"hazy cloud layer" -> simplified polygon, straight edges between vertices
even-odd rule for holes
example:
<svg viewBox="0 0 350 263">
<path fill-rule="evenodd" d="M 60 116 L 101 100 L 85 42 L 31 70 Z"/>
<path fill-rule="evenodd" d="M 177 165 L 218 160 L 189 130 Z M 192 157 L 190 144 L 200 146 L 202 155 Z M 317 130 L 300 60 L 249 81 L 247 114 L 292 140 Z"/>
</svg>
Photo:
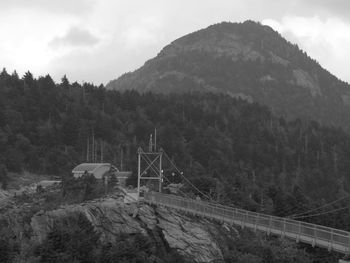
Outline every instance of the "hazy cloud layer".
<svg viewBox="0 0 350 263">
<path fill-rule="evenodd" d="M 154 56 L 166 45 L 177 38 L 215 23 L 224 21 L 241 22 L 249 19 L 263 22 L 271 26 L 292 42 L 296 43 L 326 68 L 343 80 L 350 81 L 350 72 L 346 71 L 350 57 L 349 47 L 350 23 L 348 14 L 350 10 L 350 0 L 292 0 L 288 1 L 274 0 L 200 0 L 154 0 L 150 1 L 138 0 L 11 0 L 0 0 L 0 68 L 4 66 L 10 71 L 16 69 L 20 73 L 30 70 L 36 75 L 43 75 L 49 73 L 58 81 L 64 73 L 73 81 L 89 81 L 98 84 L 116 78 L 125 72 L 132 71 Z"/>
<path fill-rule="evenodd" d="M 94 7 L 95 3 L 95 0 L 0 0 L 0 10 L 5 11 L 11 9 L 29 9 L 41 11 L 47 11 L 55 13 L 76 14 L 80 14 L 91 11 Z"/>
<path fill-rule="evenodd" d="M 313 10 L 315 15 L 323 14 L 325 16 L 331 16 L 340 17 L 343 19 L 348 20 L 350 19 L 349 15 L 350 9 L 350 1 L 348 0 L 309 0 L 307 1 L 299 0 L 299 4 L 302 5 L 303 3 L 307 4 L 308 10 L 309 12 Z"/>
<path fill-rule="evenodd" d="M 49 44 L 51 47 L 56 48 L 64 46 L 92 46 L 98 43 L 99 39 L 91 33 L 88 30 L 76 27 L 71 27 L 68 31 L 64 36 L 55 37 Z"/>
</svg>

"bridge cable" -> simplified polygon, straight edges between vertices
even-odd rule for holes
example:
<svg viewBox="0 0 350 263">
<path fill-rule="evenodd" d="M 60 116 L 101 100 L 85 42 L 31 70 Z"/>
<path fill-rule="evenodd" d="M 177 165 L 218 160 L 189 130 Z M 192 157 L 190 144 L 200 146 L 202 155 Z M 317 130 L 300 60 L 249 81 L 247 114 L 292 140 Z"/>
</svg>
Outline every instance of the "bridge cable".
<svg viewBox="0 0 350 263">
<path fill-rule="evenodd" d="M 151 161 L 147 156 L 143 156 L 143 158 L 145 158 L 148 165 Z M 186 193 L 179 189 L 178 189 L 185 197 L 190 198 Z M 168 183 L 172 183 L 171 182 L 167 177 L 163 175 L 163 177 L 161 178 L 164 178 Z M 157 175 L 157 170 L 153 167 L 153 163 L 150 167 Z"/>
<path fill-rule="evenodd" d="M 321 206 L 315 208 L 308 211 L 303 212 L 295 214 L 293 214 L 286 217 L 294 218 L 305 215 L 310 214 L 308 213 L 313 212 L 319 210 L 319 209 L 327 207 L 334 204 L 347 198 L 350 197 L 350 195 L 346 195 L 348 196 L 343 197 L 329 203 L 327 203 Z"/>
<path fill-rule="evenodd" d="M 214 200 L 208 195 L 206 194 L 193 184 L 188 178 L 184 176 L 182 170 L 181 172 L 170 158 L 165 151 L 163 152 L 165 156 L 170 163 L 177 171 L 190 185 L 191 186 L 199 193 L 206 198 L 212 203 L 216 203 L 214 204 L 222 206 L 224 205 Z M 225 205 L 227 206 L 235 208 L 235 206 L 229 205 Z"/>
<path fill-rule="evenodd" d="M 313 217 L 326 214 L 337 212 L 342 210 L 349 209 L 350 207 L 350 205 L 348 206 L 336 209 L 329 211 L 319 213 L 315 214 L 302 216 L 293 218 L 294 219 L 299 219 Z"/>
<path fill-rule="evenodd" d="M 211 200 L 210 196 L 208 196 L 208 195 L 204 193 L 199 189 L 188 179 L 183 175 L 183 172 L 182 172 L 178 169 L 174 163 L 169 157 L 164 150 L 164 154 L 166 158 L 167 158 L 170 163 L 184 179 L 199 193 L 201 194 L 209 200 Z"/>
<path fill-rule="evenodd" d="M 180 189 L 177 190 L 182 193 L 186 198 L 191 199 L 190 196 Z M 167 182 L 172 183 L 170 181 L 167 177 L 163 176 L 163 177 Z"/>
</svg>

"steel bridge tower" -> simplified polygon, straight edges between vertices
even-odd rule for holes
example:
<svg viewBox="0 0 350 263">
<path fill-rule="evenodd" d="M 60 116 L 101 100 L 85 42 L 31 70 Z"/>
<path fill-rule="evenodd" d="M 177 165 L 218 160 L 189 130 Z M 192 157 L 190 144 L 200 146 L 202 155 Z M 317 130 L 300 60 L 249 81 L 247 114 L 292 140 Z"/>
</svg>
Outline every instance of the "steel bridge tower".
<svg viewBox="0 0 350 263">
<path fill-rule="evenodd" d="M 158 151 L 152 151 L 152 147 L 150 147 L 150 151 L 146 152 L 140 147 L 138 149 L 138 182 L 137 186 L 138 200 L 140 197 L 140 192 L 141 182 L 147 180 L 153 181 L 157 182 L 159 192 L 162 192 L 163 175 L 162 164 L 162 160 L 164 151 L 161 149 Z"/>
</svg>

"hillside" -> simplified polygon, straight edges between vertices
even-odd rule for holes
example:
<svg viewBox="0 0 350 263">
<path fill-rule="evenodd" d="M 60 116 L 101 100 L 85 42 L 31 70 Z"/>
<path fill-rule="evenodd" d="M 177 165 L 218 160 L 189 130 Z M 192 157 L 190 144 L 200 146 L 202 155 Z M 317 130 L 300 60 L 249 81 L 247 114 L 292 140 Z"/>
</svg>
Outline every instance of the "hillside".
<svg viewBox="0 0 350 263">
<path fill-rule="evenodd" d="M 137 164 L 136 152 L 139 146 L 147 148 L 150 134 L 157 128 L 158 145 L 164 148 L 170 157 L 184 173 L 186 177 L 202 191 L 218 202 L 261 212 L 283 216 L 299 213 L 322 206 L 316 210 L 321 216 L 302 217 L 301 219 L 346 230 L 350 230 L 350 217 L 348 209 L 343 209 L 349 206 L 350 178 L 348 172 L 350 168 L 350 136 L 341 129 L 326 127 L 314 121 L 288 120 L 275 116 L 267 107 L 221 94 L 194 93 L 190 94 L 161 94 L 112 91 L 86 83 L 71 83 L 64 77 L 60 83 L 55 83 L 49 75 L 35 79 L 29 71 L 21 79 L 16 73 L 8 74 L 4 69 L 0 74 L 0 182 L 3 189 L 19 182 L 18 177 L 14 178 L 13 173 L 27 173 L 59 176 L 63 178 L 65 187 L 75 187 L 70 181 L 72 167 L 87 160 L 92 161 L 91 146 L 93 137 L 98 162 L 102 156 L 104 162 L 111 162 L 119 167 L 119 161 L 123 158 L 124 168 L 135 171 Z M 86 215 L 90 215 L 87 204 L 79 205 L 80 193 L 66 200 L 61 188 L 50 192 L 38 193 L 26 192 L 10 200 L 8 193 L 1 194 L 5 200 L 0 200 L 0 235 L 0 256 L 12 257 L 12 253 L 26 259 L 29 254 L 34 260 L 41 255 L 47 263 L 47 257 L 61 253 L 54 248 L 64 249 L 66 256 L 75 256 L 74 250 L 92 257 L 92 250 L 98 254 L 101 249 L 113 254 L 125 240 L 128 248 L 136 246 L 140 253 L 146 252 L 153 259 L 154 243 L 141 246 L 139 236 L 121 236 L 117 244 L 101 244 L 94 241 L 105 234 L 86 231 L 107 218 L 102 215 L 83 219 L 73 211 L 81 209 Z M 280 262 L 284 254 L 278 254 L 279 248 L 283 248 L 284 244 L 272 239 L 261 248 L 261 237 L 256 240 L 252 234 L 242 243 L 238 243 L 237 247 L 221 248 L 222 253 L 234 258 L 225 262 L 237 262 L 236 256 L 255 260 L 266 251 L 266 256 L 276 258 L 267 262 Z M 190 195 L 198 194 L 164 161 L 164 174 L 170 182 L 185 184 L 183 191 Z M 50 228 L 53 232 L 42 245 L 33 241 L 42 229 L 47 230 L 47 222 L 56 222 L 58 229 Z M 70 251 L 70 245 L 59 241 L 67 237 L 65 230 L 71 228 L 77 229 L 67 238 L 73 240 L 71 244 L 76 246 L 75 239 L 89 242 Z M 159 242 L 148 226 L 143 225 L 144 221 L 135 219 L 142 226 L 141 233 L 147 232 L 152 242 Z M 100 206 L 107 214 L 116 212 L 116 206 L 106 208 L 95 199 L 90 207 Z M 95 198 L 95 192 L 86 193 L 91 188 L 79 185 L 89 199 Z M 293 262 L 294 248 L 287 245 L 292 250 L 285 262 Z M 87 253 L 84 248 L 98 243 Z M 167 249 L 165 254 L 156 256 L 160 258 L 169 256 Z M 61 215 L 67 215 L 68 219 L 59 220 Z M 135 184 L 134 177 L 127 184 Z M 323 254 L 316 251 L 316 256 Z M 109 262 L 102 257 L 102 262 Z M 323 206 L 330 201 L 331 205 Z"/>
<path fill-rule="evenodd" d="M 242 23 L 220 23 L 187 35 L 176 40 L 162 49 L 156 57 L 148 61 L 140 68 L 133 72 L 124 74 L 119 78 L 110 82 L 106 88 L 122 91 L 134 89 L 140 92 L 179 93 L 195 91 L 221 93 L 266 105 L 276 114 L 291 119 L 298 117 L 308 120 L 315 120 L 323 124 L 341 126 L 347 130 L 350 130 L 350 86 L 328 72 L 295 45 L 290 43 L 269 27 L 250 21 Z"/>
<path fill-rule="evenodd" d="M 32 173 L 68 177 L 72 168 L 88 158 L 92 161 L 91 145 L 94 138 L 97 161 L 101 158 L 101 144 L 103 148 L 103 161 L 112 163 L 118 166 L 123 158 L 124 169 L 135 171 L 137 166 L 136 152 L 139 146 L 147 148 L 150 134 L 157 128 L 158 143 L 183 171 L 186 176 L 205 193 L 220 202 L 258 211 L 270 213 L 282 216 L 301 212 L 347 195 L 350 190 L 350 178 L 348 172 L 350 168 L 350 136 L 342 130 L 323 126 L 314 121 L 288 120 L 274 116 L 266 107 L 220 94 L 204 94 L 200 93 L 167 95 L 109 91 L 89 84 L 70 83 L 65 77 L 60 84 L 55 84 L 49 76 L 34 79 L 29 72 L 21 79 L 15 73 L 11 75 L 4 70 L 0 75 L 0 165 L 10 172 L 21 172 L 28 171 Z M 338 212 L 322 217 L 312 217 L 306 219 L 314 222 L 344 229 L 350 229 L 349 213 L 343 209 Z M 11 173 L 4 175 L 2 167 L 0 179 L 3 189 L 12 183 Z M 323 210 L 329 210 L 348 205 L 348 198 Z M 172 182 L 177 182 L 180 178 L 171 176 L 173 171 L 168 169 L 164 163 L 166 172 Z M 136 184 L 133 177 L 128 184 Z M 191 194 L 192 188 L 184 190 Z"/>
</svg>

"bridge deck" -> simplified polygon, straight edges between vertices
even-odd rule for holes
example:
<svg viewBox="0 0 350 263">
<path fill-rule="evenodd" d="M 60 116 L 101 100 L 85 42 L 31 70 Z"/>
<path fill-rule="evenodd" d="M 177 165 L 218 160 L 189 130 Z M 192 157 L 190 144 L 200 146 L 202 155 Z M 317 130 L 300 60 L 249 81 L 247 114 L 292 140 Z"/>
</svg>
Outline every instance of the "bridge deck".
<svg viewBox="0 0 350 263">
<path fill-rule="evenodd" d="M 345 254 L 349 254 L 350 250 L 350 232 L 295 220 L 258 213 L 253 212 L 246 210 L 219 205 L 207 202 L 188 199 L 177 196 L 152 192 L 145 194 L 144 202 L 151 204 L 160 205 L 184 211 L 196 215 L 230 223 L 253 229 L 275 234 L 305 243 L 335 251 Z"/>
</svg>

